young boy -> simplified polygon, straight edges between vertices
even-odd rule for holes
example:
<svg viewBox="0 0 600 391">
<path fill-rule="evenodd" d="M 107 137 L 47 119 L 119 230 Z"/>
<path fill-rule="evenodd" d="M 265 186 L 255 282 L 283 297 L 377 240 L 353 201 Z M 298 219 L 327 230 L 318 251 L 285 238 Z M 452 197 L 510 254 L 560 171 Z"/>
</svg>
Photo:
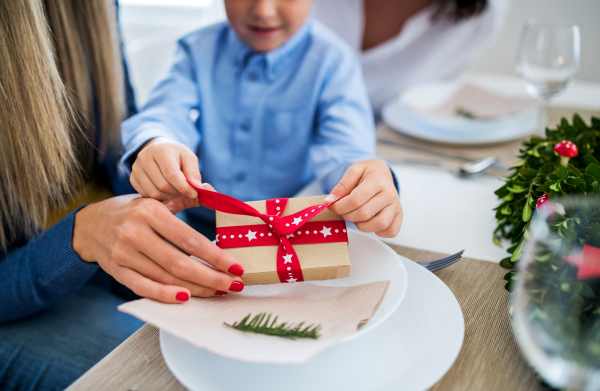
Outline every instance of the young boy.
<svg viewBox="0 0 600 391">
<path fill-rule="evenodd" d="M 361 231 L 374 232 L 383 237 L 394 237 L 399 231 L 402 219 L 402 210 L 394 177 L 387 164 L 374 156 L 374 124 L 359 64 L 349 47 L 318 23 L 307 19 L 313 0 L 224 0 L 228 22 L 198 30 L 180 39 L 171 69 L 153 90 L 143 111 L 124 122 L 122 128 L 123 142 L 127 151 L 122 161 L 126 168 L 131 169 L 131 183 L 142 196 L 163 200 L 182 194 L 194 198 L 198 195 L 185 179 L 201 188 L 203 179 L 221 192 L 245 201 L 292 196 L 316 178 L 329 193 L 325 201 L 330 203 L 344 196 L 349 196 L 329 208 L 355 224 Z"/>
</svg>

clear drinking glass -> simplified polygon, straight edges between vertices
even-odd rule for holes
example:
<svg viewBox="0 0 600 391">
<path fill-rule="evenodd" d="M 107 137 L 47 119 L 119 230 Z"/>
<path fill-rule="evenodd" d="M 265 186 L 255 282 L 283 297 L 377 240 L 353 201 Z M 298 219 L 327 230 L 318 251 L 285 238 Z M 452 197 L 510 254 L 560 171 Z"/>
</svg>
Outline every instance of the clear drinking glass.
<svg viewBox="0 0 600 391">
<path fill-rule="evenodd" d="M 525 356 L 544 380 L 553 387 L 570 390 L 600 390 L 600 200 L 597 196 L 577 199 L 565 199 L 545 209 L 532 220 L 527 231 L 523 255 L 519 261 L 519 269 L 513 305 L 513 325 L 515 334 Z"/>
<path fill-rule="evenodd" d="M 547 119 L 546 115 L 547 105 L 550 98 L 564 90 L 575 78 L 580 69 L 581 59 L 581 45 L 580 28 L 576 23 L 563 21 L 551 22 L 540 22 L 531 20 L 524 25 L 516 57 L 515 72 L 527 81 L 527 90 L 529 94 L 538 99 L 539 104 L 538 133 L 544 134 Z"/>
</svg>

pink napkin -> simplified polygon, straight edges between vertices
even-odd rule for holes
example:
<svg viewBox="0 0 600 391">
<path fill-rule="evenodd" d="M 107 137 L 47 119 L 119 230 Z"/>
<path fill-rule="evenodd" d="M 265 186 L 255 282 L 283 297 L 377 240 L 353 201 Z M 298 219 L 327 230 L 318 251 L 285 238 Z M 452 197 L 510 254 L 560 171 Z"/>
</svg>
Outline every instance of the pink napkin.
<svg viewBox="0 0 600 391">
<path fill-rule="evenodd" d="M 457 117 L 456 111 L 460 108 L 474 115 L 476 119 L 487 120 L 491 120 L 516 114 L 535 106 L 537 102 L 533 99 L 527 98 L 512 98 L 497 94 L 470 84 L 466 84 L 454 95 L 442 105 L 434 109 L 428 110 L 418 110 L 424 113 L 430 115 L 449 117 Z"/>
<path fill-rule="evenodd" d="M 145 298 L 118 306 L 120 311 L 130 314 L 198 347 L 227 358 L 255 363 L 282 364 L 304 364 L 358 329 L 359 325 L 367 321 L 373 314 L 385 294 L 389 281 L 384 281 L 349 287 L 326 287 L 306 283 L 280 284 L 247 286 L 242 293 L 210 298 L 193 298 L 185 304 L 166 304 Z M 250 313 L 254 316 L 263 312 L 279 317 L 278 322 L 298 323 L 304 321 L 305 325 L 320 324 L 322 328 L 319 339 L 289 339 L 280 337 L 244 332 L 225 326 L 224 322 L 231 324 L 242 319 Z"/>
</svg>

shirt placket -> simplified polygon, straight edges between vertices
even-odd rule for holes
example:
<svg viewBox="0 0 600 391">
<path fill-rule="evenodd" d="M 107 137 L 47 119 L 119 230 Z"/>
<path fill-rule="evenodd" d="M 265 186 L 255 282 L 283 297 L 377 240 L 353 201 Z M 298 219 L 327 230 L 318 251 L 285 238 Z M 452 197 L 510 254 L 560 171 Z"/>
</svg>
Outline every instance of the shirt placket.
<svg viewBox="0 0 600 391">
<path fill-rule="evenodd" d="M 233 144 L 233 180 L 235 184 L 232 188 L 231 196 L 238 198 L 247 198 L 249 194 L 253 194 L 252 188 L 256 183 L 257 175 L 253 160 L 253 147 L 260 138 L 260 130 L 255 125 L 257 119 L 254 114 L 258 112 L 266 86 L 264 56 L 254 55 L 248 61 L 241 73 L 238 94 L 238 101 L 232 140 Z"/>
</svg>

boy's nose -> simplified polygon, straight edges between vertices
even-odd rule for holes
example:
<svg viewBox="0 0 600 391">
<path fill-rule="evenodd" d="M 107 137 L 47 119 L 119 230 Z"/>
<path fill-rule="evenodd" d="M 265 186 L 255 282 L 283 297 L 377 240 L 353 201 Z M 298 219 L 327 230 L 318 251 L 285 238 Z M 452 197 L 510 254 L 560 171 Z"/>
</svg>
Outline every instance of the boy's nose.
<svg viewBox="0 0 600 391">
<path fill-rule="evenodd" d="M 254 6 L 252 10 L 252 15 L 263 20 L 272 18 L 276 17 L 277 13 L 277 0 L 256 0 Z"/>
</svg>

